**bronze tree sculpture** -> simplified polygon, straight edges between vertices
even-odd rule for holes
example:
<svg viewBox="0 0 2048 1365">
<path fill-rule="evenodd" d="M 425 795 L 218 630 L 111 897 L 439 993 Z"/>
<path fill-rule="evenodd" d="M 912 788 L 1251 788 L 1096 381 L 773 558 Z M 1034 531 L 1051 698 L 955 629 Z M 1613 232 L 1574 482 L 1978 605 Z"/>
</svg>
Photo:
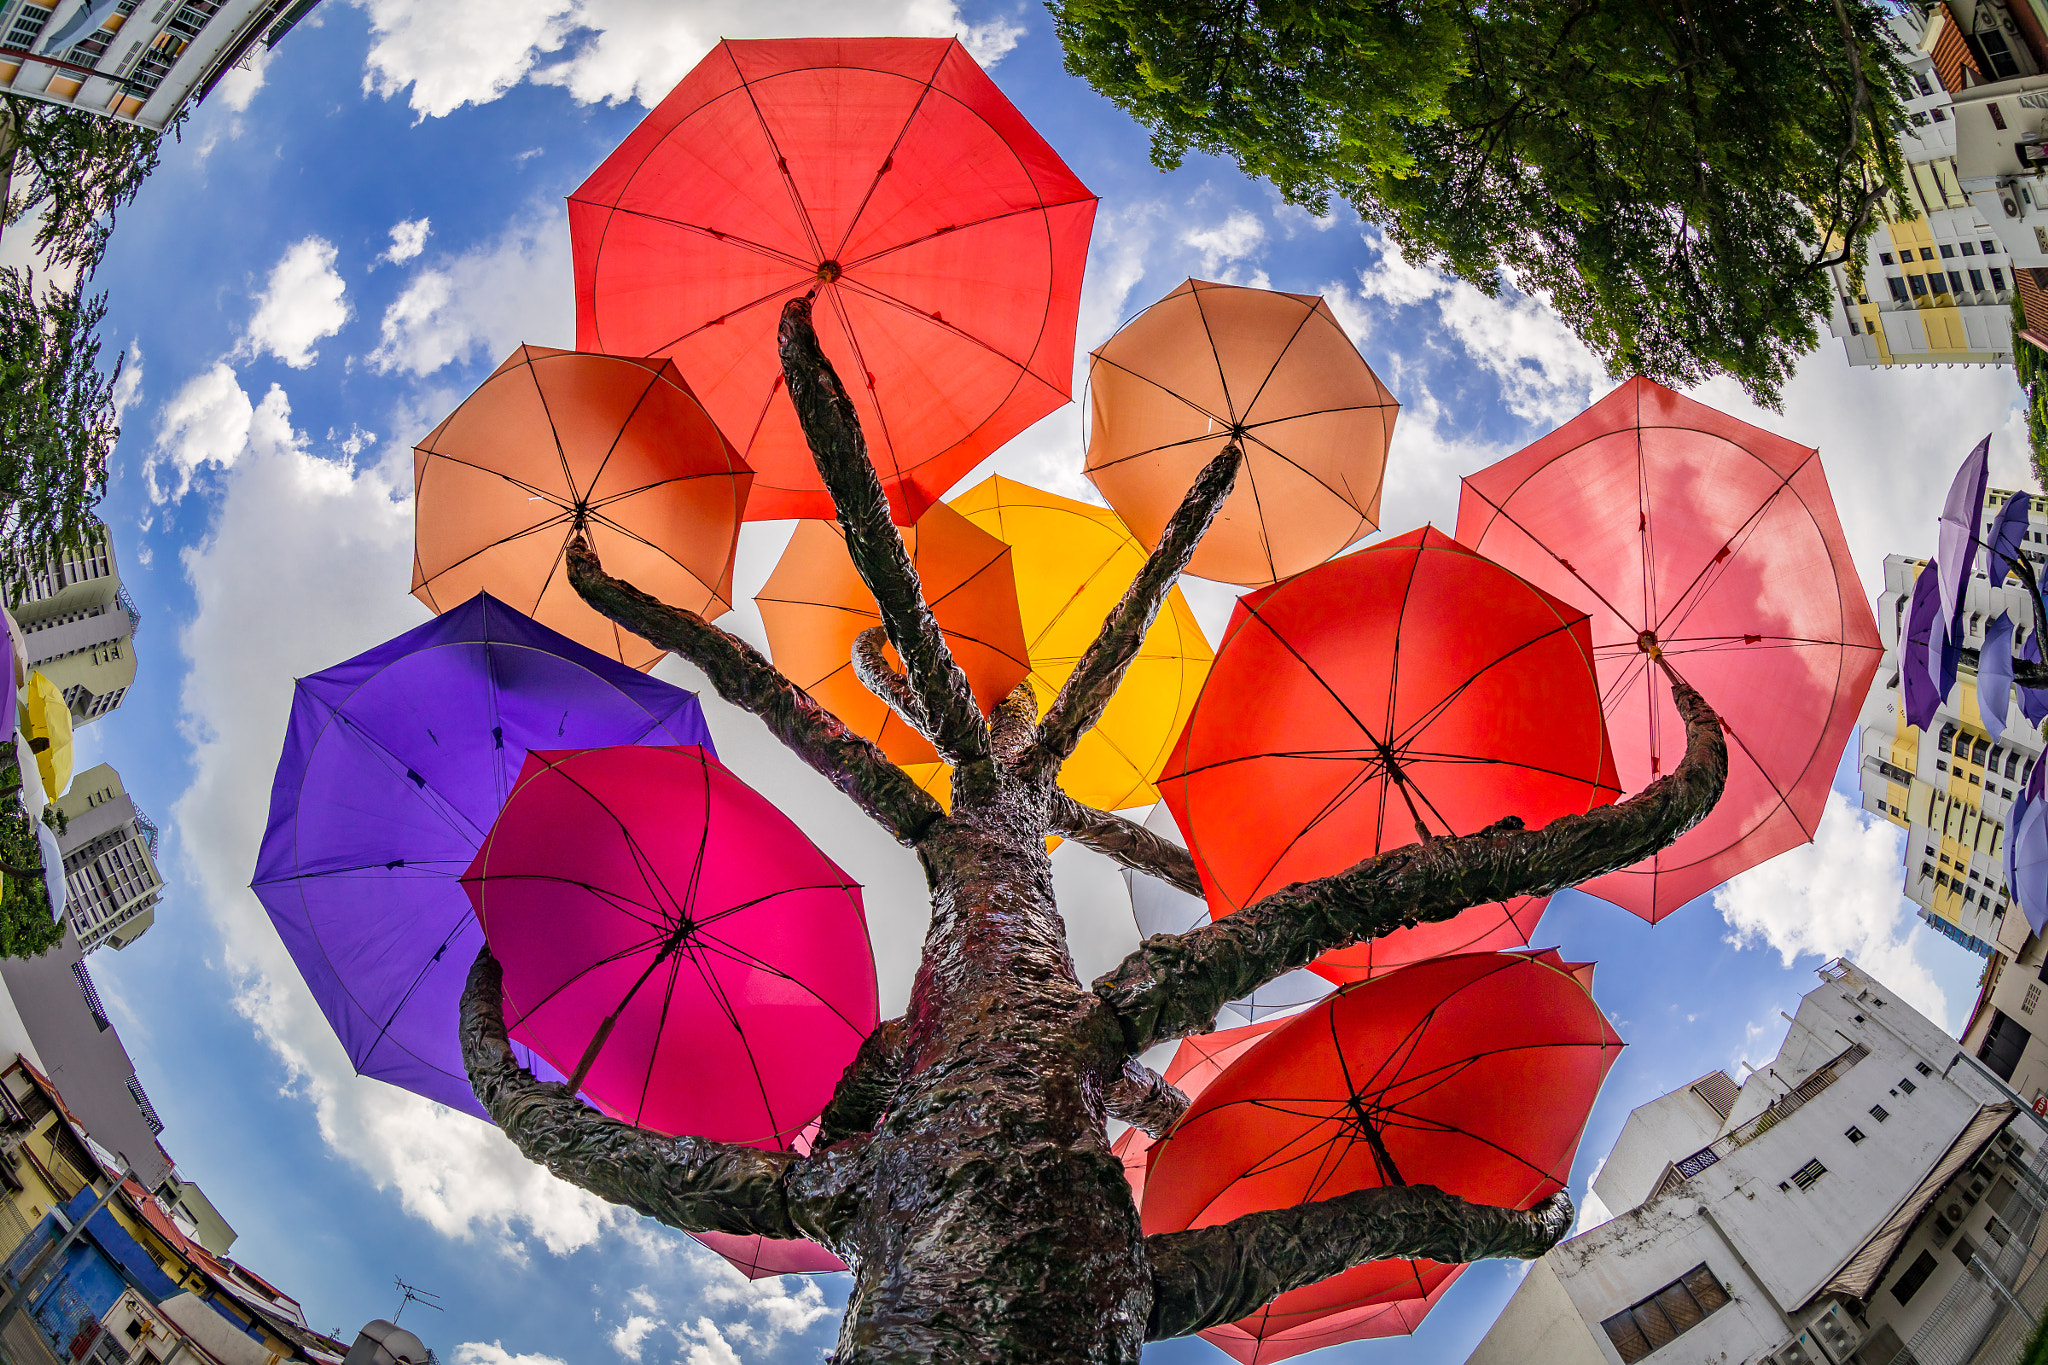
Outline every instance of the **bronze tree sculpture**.
<svg viewBox="0 0 2048 1365">
<path fill-rule="evenodd" d="M 1041 721 L 1027 684 L 983 718 L 925 603 L 845 393 L 817 344 L 807 299 L 786 305 L 778 335 L 785 378 L 852 556 L 885 621 L 854 648 L 860 677 L 954 766 L 951 813 L 739 639 L 610 577 L 580 540 L 568 560 L 574 586 L 599 613 L 698 666 L 726 702 L 757 715 L 782 742 L 920 858 L 931 894 L 931 923 L 907 1011 L 871 1034 L 839 1083 L 810 1156 L 651 1133 L 596 1114 L 563 1085 L 539 1082 L 514 1061 L 503 1016 L 502 971 L 486 947 L 469 976 L 461 1023 L 465 1062 L 480 1102 L 524 1153 L 568 1181 L 679 1229 L 815 1239 L 846 1261 L 854 1275 L 837 1362 L 1135 1362 L 1143 1344 L 1239 1319 L 1282 1293 L 1377 1258 L 1416 1257 L 1446 1262 L 1541 1255 L 1567 1231 L 1573 1208 L 1563 1193 L 1526 1212 L 1474 1205 L 1430 1186 L 1371 1189 L 1193 1231 L 1146 1237 L 1104 1125 L 1111 1116 L 1163 1135 L 1187 1101 L 1135 1058 L 1156 1044 L 1210 1029 L 1219 1007 L 1328 950 L 1512 896 L 1548 893 L 1646 858 L 1698 821 L 1721 795 L 1728 759 L 1717 716 L 1674 675 L 1689 743 L 1679 768 L 1627 801 L 1530 830 L 1511 817 L 1470 836 L 1437 838 L 1365 860 L 1330 878 L 1289 886 L 1229 917 L 1179 936 L 1154 936 L 1092 986 L 1080 983 L 1068 952 L 1043 836 L 1054 832 L 1190 891 L 1199 889 L 1189 854 L 1128 820 L 1072 801 L 1054 783 L 1060 764 L 1100 716 L 1161 604 L 1234 482 L 1241 455 L 1229 446 L 1203 470 L 1148 560 Z M 884 635 L 905 666 L 898 673 L 880 650 Z"/>
</svg>

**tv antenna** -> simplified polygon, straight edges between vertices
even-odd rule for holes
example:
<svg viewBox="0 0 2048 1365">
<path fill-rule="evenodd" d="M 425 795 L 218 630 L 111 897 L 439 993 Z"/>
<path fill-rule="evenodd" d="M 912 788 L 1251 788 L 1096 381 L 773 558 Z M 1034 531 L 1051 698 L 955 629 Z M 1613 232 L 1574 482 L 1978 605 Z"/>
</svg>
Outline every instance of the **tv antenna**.
<svg viewBox="0 0 2048 1365">
<path fill-rule="evenodd" d="M 423 1307 L 439 1311 L 445 1311 L 438 1301 L 439 1295 L 407 1283 L 402 1278 L 394 1276 L 394 1285 L 402 1291 L 402 1301 L 392 1320 L 395 1326 L 409 1303 L 419 1302 Z"/>
</svg>

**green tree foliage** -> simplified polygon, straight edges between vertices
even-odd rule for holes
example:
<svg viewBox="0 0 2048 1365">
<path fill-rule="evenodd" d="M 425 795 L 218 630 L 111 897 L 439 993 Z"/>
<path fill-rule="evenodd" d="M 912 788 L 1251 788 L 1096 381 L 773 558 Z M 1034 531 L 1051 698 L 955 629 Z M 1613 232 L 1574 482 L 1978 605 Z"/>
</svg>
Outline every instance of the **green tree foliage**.
<svg viewBox="0 0 2048 1365">
<path fill-rule="evenodd" d="M 2019 296 L 2015 294 L 2012 303 L 2012 322 L 2014 366 L 2018 381 L 2026 397 L 2030 442 L 2037 475 L 2044 488 L 2048 488 L 2048 354 L 2028 341 L 2023 334 L 2027 322 Z"/>
<path fill-rule="evenodd" d="M 18 766 L 10 760 L 0 772 L 0 836 L 0 957 L 27 957 L 39 955 L 62 940 L 63 924 L 52 917 L 43 879 L 41 850 L 31 818 L 14 797 L 22 783 Z"/>
<path fill-rule="evenodd" d="M 106 309 L 105 295 L 87 296 L 82 281 L 67 289 L 47 285 L 39 291 L 29 272 L 0 268 L 0 566 L 0 588 L 14 589 L 24 579 L 33 556 L 79 547 L 100 527 L 93 510 L 105 490 L 109 457 L 121 430 L 113 395 L 122 365 L 117 357 L 111 373 L 100 369 L 97 327 Z"/>
<path fill-rule="evenodd" d="M 1909 204 L 1894 136 L 1910 86 L 1879 0 L 1708 0 L 1677 6 L 1619 0 L 1048 0 L 1070 69 L 1152 130 L 1154 162 L 1170 169 L 1192 151 L 1226 156 L 1275 185 L 1286 200 L 1319 213 L 1343 198 L 1405 251 L 1493 293 L 1503 276 L 1525 291 L 1542 291 L 1610 369 L 1683 385 L 1726 371 L 1760 401 L 1773 403 L 1829 304 L 1828 265 L 1855 263 L 1888 195 Z"/>
<path fill-rule="evenodd" d="M 158 165 L 161 134 L 88 111 L 11 95 L 0 95 L 0 197 L 5 203 L 3 223 L 10 227 L 39 208 L 44 212 L 33 245 L 49 266 L 91 273 L 101 259 L 118 210 L 132 201 L 146 178 Z"/>
</svg>

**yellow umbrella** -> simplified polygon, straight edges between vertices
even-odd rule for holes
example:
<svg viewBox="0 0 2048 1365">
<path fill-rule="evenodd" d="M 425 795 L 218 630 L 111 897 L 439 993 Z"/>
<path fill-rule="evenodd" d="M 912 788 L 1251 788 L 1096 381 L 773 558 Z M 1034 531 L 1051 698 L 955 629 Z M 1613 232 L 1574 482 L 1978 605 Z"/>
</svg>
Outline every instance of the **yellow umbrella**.
<svg viewBox="0 0 2048 1365">
<path fill-rule="evenodd" d="M 51 800 L 63 794 L 70 784 L 73 766 L 73 733 L 71 712 L 59 689 L 41 672 L 33 672 L 21 693 L 22 731 L 36 757 L 37 768 Z"/>
<path fill-rule="evenodd" d="M 950 505 L 983 530 L 1010 545 L 1018 602 L 1031 669 L 1029 676 L 1042 716 L 1146 559 L 1146 551 L 1113 512 L 995 476 L 954 499 Z M 1153 783 L 1191 711 L 1214 655 L 1177 587 L 1171 592 L 1098 725 L 1085 736 L 1060 772 L 1061 785 L 1078 802 L 1114 810 L 1151 802 L 1158 798 Z"/>
</svg>

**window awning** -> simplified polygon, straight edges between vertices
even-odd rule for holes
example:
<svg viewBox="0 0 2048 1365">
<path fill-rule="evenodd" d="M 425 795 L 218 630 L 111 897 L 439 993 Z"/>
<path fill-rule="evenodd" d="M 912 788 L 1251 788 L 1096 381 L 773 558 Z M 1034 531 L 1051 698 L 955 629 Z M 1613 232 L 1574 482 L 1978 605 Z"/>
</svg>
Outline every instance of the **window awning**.
<svg viewBox="0 0 2048 1365">
<path fill-rule="evenodd" d="M 1981 1107 L 1939 1160 L 1878 1230 L 1853 1254 L 1817 1294 L 1839 1293 L 1858 1300 L 1868 1298 L 1877 1288 L 1895 1255 L 1923 1214 L 1955 1173 L 1972 1161 L 2017 1112 L 2015 1104 L 2004 1102 Z"/>
</svg>

